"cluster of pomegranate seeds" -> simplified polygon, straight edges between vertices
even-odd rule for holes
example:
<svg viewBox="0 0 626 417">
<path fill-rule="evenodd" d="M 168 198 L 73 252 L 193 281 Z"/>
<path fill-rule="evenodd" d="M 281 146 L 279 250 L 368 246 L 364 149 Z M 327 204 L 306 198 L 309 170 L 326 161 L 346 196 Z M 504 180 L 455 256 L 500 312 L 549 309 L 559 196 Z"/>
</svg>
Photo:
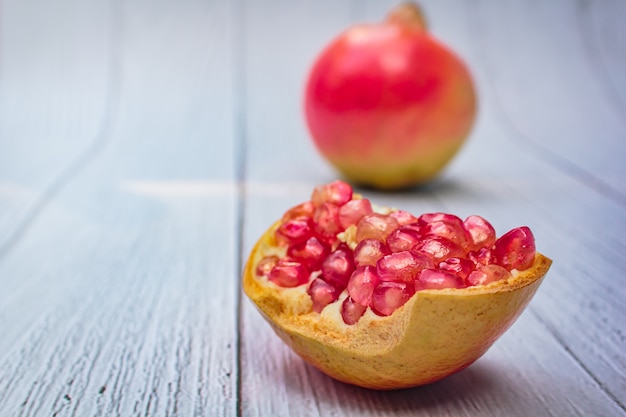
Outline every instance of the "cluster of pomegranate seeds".
<svg viewBox="0 0 626 417">
<path fill-rule="evenodd" d="M 275 233 L 276 244 L 286 248 L 286 256 L 268 255 L 257 264 L 256 272 L 281 287 L 295 287 L 306 285 L 315 312 L 321 312 L 327 305 L 337 301 L 345 291 L 340 311 L 344 322 L 350 325 L 356 323 L 369 307 L 376 315 L 387 316 L 403 305 L 418 291 L 428 289 L 461 288 L 487 284 L 511 277 L 511 271 L 529 269 L 534 262 L 535 246 L 533 234 L 528 227 L 515 228 L 498 238 L 492 225 L 482 217 L 473 215 L 463 220 L 455 215 L 444 213 L 427 213 L 417 217 L 405 211 L 392 211 L 386 214 L 375 212 L 369 200 L 353 196 L 351 185 L 341 181 L 315 187 L 310 200 L 292 208 L 285 213 Z"/>
</svg>

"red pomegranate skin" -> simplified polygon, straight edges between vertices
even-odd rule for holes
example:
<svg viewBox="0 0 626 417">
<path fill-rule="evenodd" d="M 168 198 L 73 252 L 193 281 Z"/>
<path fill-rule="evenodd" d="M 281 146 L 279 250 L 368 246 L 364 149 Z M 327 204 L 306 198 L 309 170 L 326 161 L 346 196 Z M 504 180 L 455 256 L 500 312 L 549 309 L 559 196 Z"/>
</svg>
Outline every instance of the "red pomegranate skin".
<svg viewBox="0 0 626 417">
<path fill-rule="evenodd" d="M 361 184 L 383 189 L 400 188 L 427 182 L 437 175 L 455 155 L 471 131 L 476 111 L 476 96 L 470 73 L 462 61 L 448 48 L 430 35 L 424 26 L 418 9 L 412 10 L 417 16 L 397 18 L 403 7 L 415 7 L 411 5 L 404 5 L 391 12 L 386 20 L 377 24 L 362 24 L 350 28 L 333 40 L 321 53 L 313 65 L 306 85 L 305 98 L 305 116 L 311 136 L 320 153 L 347 178 Z"/>
</svg>

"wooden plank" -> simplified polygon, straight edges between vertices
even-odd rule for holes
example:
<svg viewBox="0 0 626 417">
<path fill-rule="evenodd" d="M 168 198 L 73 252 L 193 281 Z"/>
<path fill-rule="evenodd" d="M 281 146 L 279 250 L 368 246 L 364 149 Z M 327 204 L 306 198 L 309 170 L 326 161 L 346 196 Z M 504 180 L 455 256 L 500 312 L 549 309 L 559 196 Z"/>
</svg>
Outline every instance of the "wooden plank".
<svg viewBox="0 0 626 417">
<path fill-rule="evenodd" d="M 542 115 L 532 107 L 533 97 L 526 95 L 497 99 L 502 87 L 487 78 L 506 79 L 524 75 L 521 67 L 489 67 L 493 62 L 483 62 L 483 34 L 477 34 L 469 2 L 427 2 L 427 12 L 432 18 L 434 32 L 454 44 L 476 73 L 481 102 L 480 116 L 473 136 L 455 162 L 440 180 L 423 189 L 399 194 L 365 193 L 378 201 L 417 212 L 443 210 L 465 215 L 480 213 L 492 220 L 500 233 L 525 223 L 534 229 L 540 250 L 554 258 L 555 264 L 540 292 L 517 324 L 480 361 L 466 371 L 432 386 L 396 393 L 375 393 L 337 384 L 306 365 L 286 349 L 250 304 L 244 304 L 242 347 L 242 403 L 244 415 L 415 415 L 581 415 L 626 415 L 623 398 L 625 375 L 623 348 L 623 289 L 613 277 L 622 275 L 626 265 L 621 234 L 626 222 L 619 193 L 611 194 L 571 172 L 558 161 L 547 157 L 524 141 L 533 139 L 551 148 L 564 138 L 545 135 L 557 126 L 544 120 L 543 128 L 520 135 L 515 126 L 533 126 Z M 301 79 L 273 76 L 261 61 L 247 60 L 249 129 L 247 138 L 251 152 L 247 169 L 249 180 L 244 248 L 248 251 L 261 232 L 287 208 L 307 198 L 312 184 L 334 178 L 335 174 L 315 156 L 304 132 L 284 125 L 261 105 L 264 96 L 255 97 L 258 82 L 262 91 L 284 91 L 271 97 L 273 106 L 284 110 L 293 118 L 302 117 L 295 107 Z M 304 72 L 311 57 L 301 56 L 303 48 L 290 46 L 297 41 L 251 27 L 246 39 L 267 57 L 296 48 L 293 67 Z M 595 177 L 608 180 L 611 187 L 618 187 L 624 175 L 618 168 L 608 174 L 580 158 L 588 149 L 577 141 L 578 150 L 565 154 Z M 347 22 L 377 19 L 390 4 L 373 1 L 357 9 L 364 15 L 346 15 Z M 601 107 L 584 129 L 598 129 L 605 120 L 612 120 L 606 99 L 597 91 L 592 104 Z M 571 20 L 546 19 L 535 29 L 549 34 L 553 25 L 558 36 L 570 29 Z M 497 15 L 480 11 L 487 32 L 506 25 L 514 14 L 504 14 L 505 22 L 495 22 Z M 308 23 L 294 19 L 281 21 L 279 33 L 293 33 Z M 506 39 L 526 33 L 519 28 L 503 37 L 501 45 L 491 38 L 487 46 L 502 48 Z M 502 106 L 520 106 L 511 121 L 502 117 Z M 306 36 L 325 40 L 339 31 L 318 30 Z M 575 46 L 566 59 L 583 60 L 584 56 Z M 554 73 L 537 71 L 534 76 L 547 83 Z M 611 144 L 615 136 L 603 135 L 594 142 Z M 614 154 L 599 146 L 608 161 Z M 520 49 L 532 47 L 515 38 Z M 315 44 L 315 40 L 297 39 L 298 43 Z M 250 16 L 258 11 L 249 5 Z M 501 55 L 490 52 L 492 61 Z M 539 53 L 549 54 L 549 45 Z M 594 76 L 583 72 L 579 78 Z M 613 120 L 611 129 L 620 129 Z M 329 21 L 311 13 L 319 21 Z M 560 100 L 571 100 L 565 93 Z M 556 7 L 547 14 L 553 17 Z"/>
<path fill-rule="evenodd" d="M 119 90 L 106 131 L 105 145 L 82 168 L 66 178 L 33 219 L 26 231 L 9 247 L 0 263 L 0 328 L 0 409 L 8 415 L 233 415 L 236 411 L 236 376 L 237 256 L 235 164 L 233 73 L 233 10 L 228 4 L 187 1 L 114 3 L 115 13 L 107 16 L 106 33 L 115 32 L 113 61 L 119 71 Z M 77 23 L 60 8 L 39 22 L 53 31 L 66 24 Z M 61 113 L 71 125 L 71 115 L 84 111 L 89 113 L 91 125 L 101 117 L 72 99 Z M 54 141 L 60 155 L 72 156 L 72 130 L 66 127 L 61 138 Z M 4 173 L 20 173 L 22 154 L 4 154 Z M 47 162 L 39 165 L 31 162 L 27 170 L 33 177 L 50 175 Z M 42 83 L 36 94 L 55 105 L 54 88 Z M 91 27 L 87 19 L 73 36 L 89 38 Z M 49 54 L 64 54 L 66 44 L 48 43 Z M 101 62 L 86 55 L 84 65 L 97 71 Z M 35 142 L 42 138 L 28 132 L 20 140 Z M 24 14 L 16 22 L 32 22 L 36 16 Z M 46 68 L 36 75 L 46 78 Z M 2 181 L 15 179 L 3 174 Z M 27 102 L 20 111 L 29 111 Z"/>
</svg>

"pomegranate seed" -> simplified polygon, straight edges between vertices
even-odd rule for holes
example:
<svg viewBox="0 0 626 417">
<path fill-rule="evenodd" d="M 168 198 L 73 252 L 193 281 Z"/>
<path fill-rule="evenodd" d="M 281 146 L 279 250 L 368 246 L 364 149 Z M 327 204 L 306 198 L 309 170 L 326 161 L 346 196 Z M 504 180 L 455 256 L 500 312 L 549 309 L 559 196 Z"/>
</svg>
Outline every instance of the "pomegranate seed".
<svg viewBox="0 0 626 417">
<path fill-rule="evenodd" d="M 369 303 L 374 289 L 380 280 L 374 267 L 370 266 L 363 266 L 356 269 L 351 276 L 347 286 L 348 293 L 353 300 L 362 305 L 367 306 Z"/>
<path fill-rule="evenodd" d="M 362 217 L 373 212 L 373 210 L 370 201 L 367 199 L 355 199 L 350 201 L 349 201 L 340 207 L 339 214 L 339 220 L 342 227 L 344 229 L 348 228 L 351 225 L 356 225 Z"/>
<path fill-rule="evenodd" d="M 386 244 L 376 239 L 364 239 L 355 247 L 354 254 L 355 263 L 360 266 L 368 265 L 375 266 L 379 259 L 386 255 L 391 254 Z"/>
<path fill-rule="evenodd" d="M 400 209 L 386 214 L 374 213 L 370 200 L 359 198 L 353 199 L 353 188 L 342 180 L 314 188 L 311 200 L 288 209 L 275 233 L 277 245 L 286 246 L 286 256 L 282 259 L 275 255 L 269 255 L 261 259 L 256 266 L 256 276 L 263 276 L 281 287 L 295 287 L 309 283 L 307 292 L 312 301 L 313 311 L 320 312 L 329 304 L 337 301 L 343 290 L 348 290 L 341 306 L 342 319 L 347 324 L 355 324 L 369 307 L 378 315 L 387 316 L 406 303 L 417 291 L 425 289 L 463 288 L 469 285 L 483 285 L 511 277 L 511 269 L 523 270 L 532 266 L 535 256 L 535 246 L 533 234 L 528 227 L 515 228 L 498 239 L 495 230 L 489 222 L 480 216 L 472 215 L 463 220 L 454 215 L 440 212 L 424 214 L 418 217 Z M 350 242 L 350 246 L 340 241 L 336 234 L 349 230 L 341 239 Z M 354 252 L 349 248 L 356 242 Z M 311 271 L 316 271 L 311 279 Z"/>
<path fill-rule="evenodd" d="M 330 247 L 320 241 L 317 237 L 313 236 L 308 239 L 307 240 L 288 247 L 287 251 L 287 255 L 293 259 L 304 264 L 312 271 L 318 270 L 323 261 L 330 253 Z"/>
<path fill-rule="evenodd" d="M 310 201 L 305 202 L 293 207 L 286 211 L 282 218 L 283 223 L 284 222 L 300 217 L 312 218 L 315 210 L 314 204 Z"/>
<path fill-rule="evenodd" d="M 269 280 L 282 287 L 296 287 L 307 283 L 309 279 L 309 272 L 305 266 L 298 262 L 284 259 L 280 259 L 271 270 L 268 276 Z"/>
<path fill-rule="evenodd" d="M 465 228 L 469 234 L 473 243 L 472 247 L 475 249 L 483 248 L 484 247 L 491 248 L 494 244 L 496 240 L 496 232 L 492 225 L 487 220 L 480 216 L 472 215 L 467 217 L 463 223 Z"/>
<path fill-rule="evenodd" d="M 495 263 L 510 271 L 516 269 L 521 271 L 529 268 L 533 265 L 536 251 L 534 237 L 530 229 L 524 226 L 513 229 L 502 236 L 495 242 L 493 252 Z"/>
<path fill-rule="evenodd" d="M 300 217 L 283 222 L 276 231 L 275 236 L 279 245 L 288 245 L 304 241 L 310 237 L 313 232 L 311 227 L 307 218 Z"/>
<path fill-rule="evenodd" d="M 342 290 L 346 287 L 351 276 L 355 269 L 355 266 L 352 252 L 346 244 L 342 244 L 323 261 L 321 269 L 323 278 L 330 284 Z"/>
<path fill-rule="evenodd" d="M 414 253 L 410 251 L 403 251 L 384 256 L 378 261 L 376 270 L 381 281 L 412 282 L 416 279 L 420 271 L 425 268 L 430 268 L 434 267 L 432 260 L 427 255 L 419 253 Z"/>
<path fill-rule="evenodd" d="M 437 221 L 433 221 L 422 226 L 422 232 L 424 236 L 438 236 L 446 239 L 465 249 L 470 249 L 471 237 L 462 224 L 439 220 Z"/>
<path fill-rule="evenodd" d="M 389 216 L 395 218 L 398 223 L 398 224 L 402 226 L 410 224 L 417 223 L 418 220 L 419 219 L 410 213 L 402 210 L 398 210 L 390 213 L 389 212 Z"/>
<path fill-rule="evenodd" d="M 387 245 L 392 253 L 397 252 L 405 251 L 409 250 L 419 242 L 421 235 L 412 228 L 403 226 L 393 231 L 388 237 L 386 241 Z"/>
<path fill-rule="evenodd" d="M 342 304 L 341 311 L 341 315 L 343 320 L 345 324 L 351 325 L 355 324 L 363 315 L 367 308 L 367 306 L 362 305 L 354 301 L 351 297 L 347 297 Z"/>
<path fill-rule="evenodd" d="M 425 253 L 429 255 L 435 262 L 439 262 L 451 257 L 465 257 L 465 251 L 458 245 L 444 238 L 436 236 L 430 236 L 425 238 L 414 247 L 413 251 Z"/>
<path fill-rule="evenodd" d="M 335 287 L 325 281 L 321 278 L 316 278 L 311 283 L 307 291 L 313 302 L 313 306 L 312 307 L 313 311 L 320 313 L 324 308 L 324 307 L 337 299 L 340 293 Z"/>
<path fill-rule="evenodd" d="M 472 251 L 468 252 L 468 258 L 477 265 L 486 265 L 490 264 L 494 262 L 492 250 L 488 248 L 484 247 L 476 251 Z"/>
<path fill-rule="evenodd" d="M 480 266 L 468 276 L 467 281 L 468 284 L 473 286 L 478 285 L 484 285 L 501 280 L 511 278 L 511 273 L 504 268 L 498 265 L 494 264 L 488 265 L 482 265 Z"/>
<path fill-rule="evenodd" d="M 315 187 L 312 193 L 311 200 L 314 206 L 318 207 L 324 203 L 331 203 L 340 206 L 346 203 L 352 199 L 353 193 L 352 187 L 348 183 L 338 180 L 328 184 L 320 185 Z"/>
<path fill-rule="evenodd" d="M 417 222 L 413 222 L 415 223 L 405 224 L 407 225 L 402 225 L 402 228 L 406 230 L 412 230 L 421 236 L 423 235 L 422 230 L 422 226 Z"/>
<path fill-rule="evenodd" d="M 336 235 L 343 230 L 339 221 L 339 206 L 331 203 L 324 203 L 316 208 L 314 215 L 314 225 L 313 227 L 315 232 L 326 240 L 330 242 L 334 241 L 336 239 Z"/>
<path fill-rule="evenodd" d="M 415 284 L 416 291 L 427 289 L 461 288 L 465 288 L 465 283 L 462 278 L 448 271 L 432 269 L 424 269 L 419 274 Z"/>
<path fill-rule="evenodd" d="M 427 213 L 423 214 L 418 218 L 418 222 L 423 226 L 429 223 L 437 221 L 441 221 L 452 225 L 456 225 L 462 227 L 464 222 L 458 216 L 446 213 L 440 212 L 435 212 L 433 213 Z"/>
<path fill-rule="evenodd" d="M 389 282 L 381 282 L 374 290 L 370 304 L 373 312 L 381 316 L 389 316 L 396 310 L 403 305 L 415 294 L 414 285 L 409 283 L 388 281 Z"/>
<path fill-rule="evenodd" d="M 453 257 L 439 263 L 438 268 L 448 272 L 453 273 L 461 278 L 461 279 L 466 280 L 469 275 L 474 271 L 475 265 L 471 260 L 463 258 Z"/>
<path fill-rule="evenodd" d="M 275 255 L 271 255 L 265 257 L 258 262 L 256 269 L 256 276 L 268 276 L 271 270 L 279 260 L 279 257 Z"/>
<path fill-rule="evenodd" d="M 379 240 L 385 242 L 388 235 L 400 226 L 399 225 L 396 219 L 387 215 L 384 215 L 376 213 L 372 213 L 364 216 L 358 223 L 357 226 L 356 238 L 357 242 L 361 242 L 362 240 L 370 238 Z"/>
</svg>

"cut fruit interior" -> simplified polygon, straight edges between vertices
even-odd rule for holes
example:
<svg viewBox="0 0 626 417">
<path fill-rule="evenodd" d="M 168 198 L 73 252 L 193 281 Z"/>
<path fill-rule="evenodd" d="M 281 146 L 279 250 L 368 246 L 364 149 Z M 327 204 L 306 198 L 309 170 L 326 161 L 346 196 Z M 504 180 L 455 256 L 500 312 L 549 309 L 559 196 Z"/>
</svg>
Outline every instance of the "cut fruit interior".
<svg viewBox="0 0 626 417">
<path fill-rule="evenodd" d="M 371 203 L 352 203 L 361 200 L 345 182 L 337 181 L 316 188 L 310 201 L 288 210 L 282 218 L 267 230 L 252 250 L 244 272 L 243 289 L 277 333 L 298 355 L 330 376 L 345 382 L 374 389 L 404 388 L 433 382 L 466 367 L 480 357 L 514 321 L 528 304 L 552 262 L 536 251 L 532 232 L 526 227 L 516 228 L 497 239 L 494 228 L 483 218 L 471 215 L 464 221 L 452 214 L 430 213 L 417 217 L 405 212 L 387 209 L 372 209 Z"/>
</svg>

